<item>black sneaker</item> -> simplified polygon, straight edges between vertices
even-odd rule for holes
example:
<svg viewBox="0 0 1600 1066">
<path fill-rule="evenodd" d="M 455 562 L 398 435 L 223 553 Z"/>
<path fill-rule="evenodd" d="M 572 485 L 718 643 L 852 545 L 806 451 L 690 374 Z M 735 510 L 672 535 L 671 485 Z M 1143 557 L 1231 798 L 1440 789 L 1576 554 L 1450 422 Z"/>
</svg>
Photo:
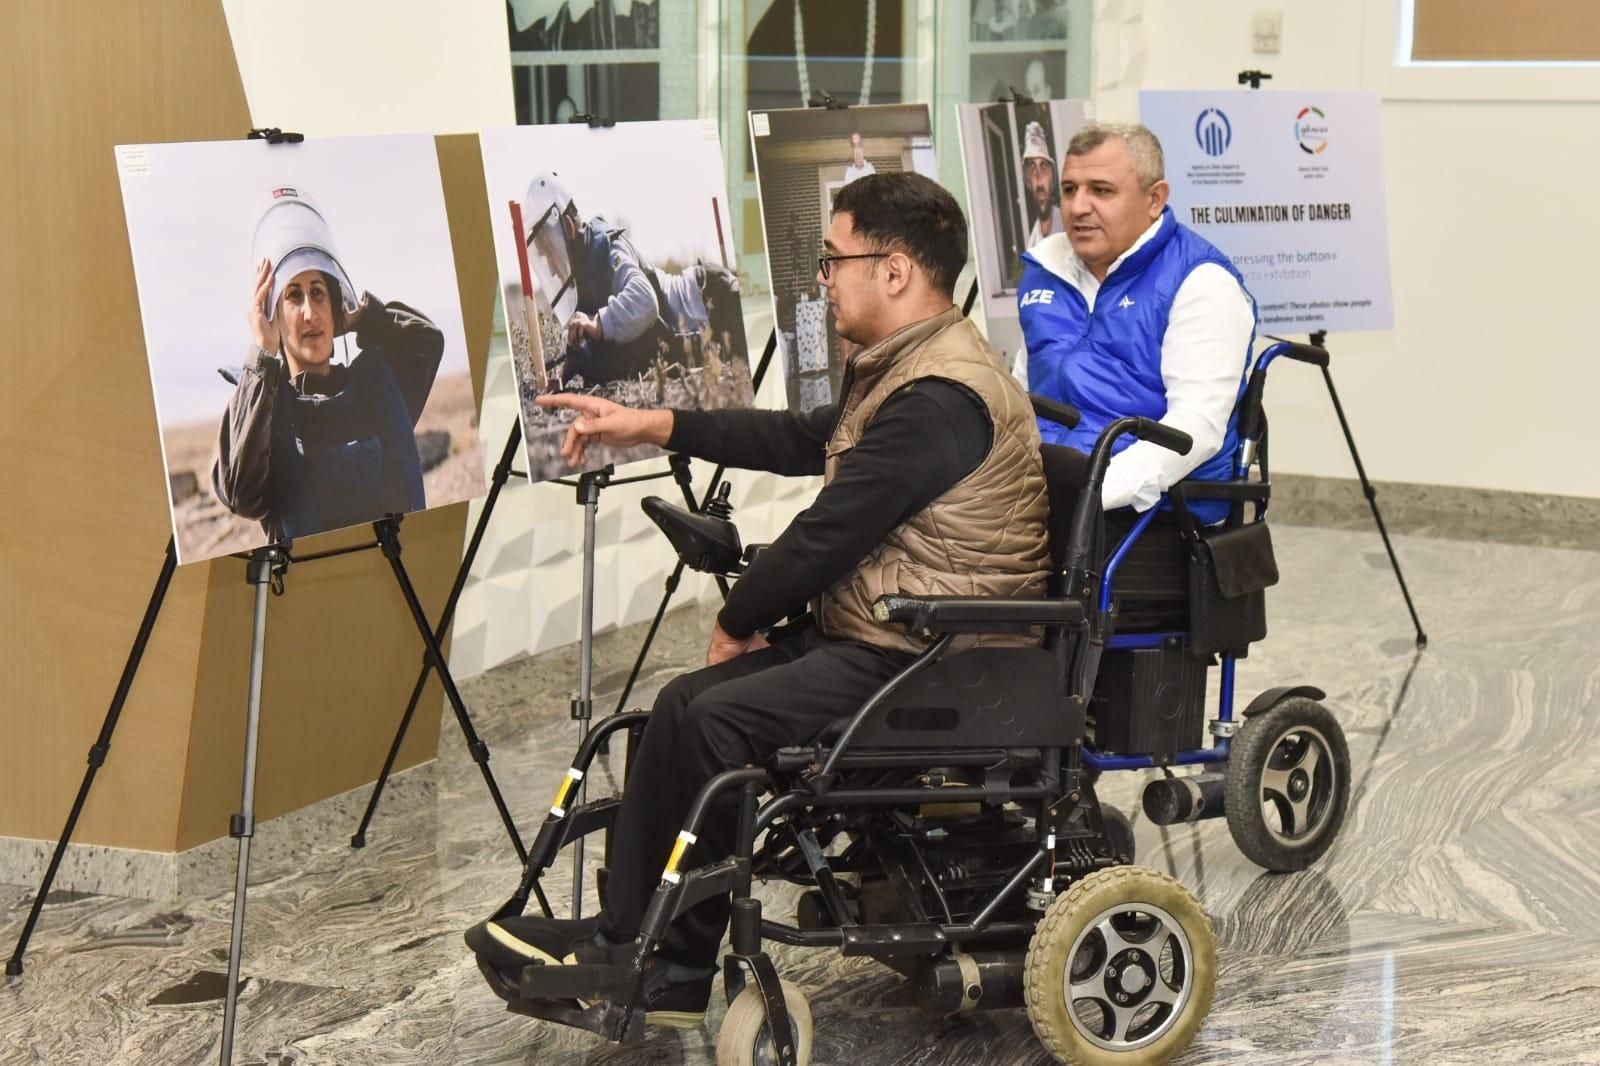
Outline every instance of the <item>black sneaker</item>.
<svg viewBox="0 0 1600 1066">
<path fill-rule="evenodd" d="M 650 1026 L 678 1029 L 694 1029 L 703 1025 L 717 971 L 692 969 L 657 958 L 650 968 L 660 973 L 659 978 L 647 977 L 645 1023 Z"/>
<path fill-rule="evenodd" d="M 500 970 L 514 974 L 529 964 L 561 965 L 570 961 L 578 947 L 595 942 L 599 935 L 600 923 L 598 916 L 574 920 L 522 915 L 477 923 L 465 933 L 465 942 L 478 958 Z"/>
</svg>

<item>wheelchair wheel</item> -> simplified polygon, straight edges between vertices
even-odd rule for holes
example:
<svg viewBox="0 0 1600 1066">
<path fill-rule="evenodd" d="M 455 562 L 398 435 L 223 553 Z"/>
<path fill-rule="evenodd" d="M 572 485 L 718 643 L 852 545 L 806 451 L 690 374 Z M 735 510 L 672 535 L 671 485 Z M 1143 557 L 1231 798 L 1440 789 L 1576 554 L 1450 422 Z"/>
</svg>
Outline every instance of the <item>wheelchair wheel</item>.
<svg viewBox="0 0 1600 1066">
<path fill-rule="evenodd" d="M 1112 846 L 1113 852 L 1119 859 L 1122 864 L 1132 864 L 1135 858 L 1135 843 L 1133 827 L 1128 817 L 1117 808 L 1102 804 L 1101 809 L 1102 822 L 1106 838 Z"/>
<path fill-rule="evenodd" d="M 716 1066 L 778 1066 L 778 1059 L 766 1013 L 765 1003 L 758 988 L 752 982 L 746 984 L 730 1005 L 716 1041 Z M 813 1019 L 805 995 L 787 981 L 780 981 L 791 1024 L 791 1036 L 796 1052 L 796 1066 L 809 1066 L 813 1032 Z"/>
<path fill-rule="evenodd" d="M 1247 720 L 1233 740 L 1224 776 L 1224 812 L 1234 841 L 1247 858 L 1270 871 L 1287 872 L 1304 869 L 1321 857 L 1331 845 L 1343 821 L 1349 797 L 1350 780 L 1348 747 L 1339 724 L 1324 706 L 1307 698 L 1293 698 Z"/>
<path fill-rule="evenodd" d="M 1209 921 L 1192 894 L 1171 877 L 1146 868 L 1126 866 L 1096 872 L 1073 885 L 1049 906 L 1029 945 L 1024 972 L 1024 995 L 1028 1016 L 1039 1039 L 1059 1061 L 1100 1066 L 1131 1062 L 1165 1062 L 1190 1044 L 1209 1009 L 1215 985 L 1216 941 Z"/>
</svg>

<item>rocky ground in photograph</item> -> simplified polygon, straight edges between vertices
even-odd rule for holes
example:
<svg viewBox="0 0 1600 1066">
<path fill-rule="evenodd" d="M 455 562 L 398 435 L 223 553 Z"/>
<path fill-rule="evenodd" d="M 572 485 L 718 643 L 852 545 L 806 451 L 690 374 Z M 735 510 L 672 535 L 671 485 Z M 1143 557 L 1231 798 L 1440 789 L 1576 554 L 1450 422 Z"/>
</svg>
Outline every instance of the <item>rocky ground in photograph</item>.
<svg viewBox="0 0 1600 1066">
<path fill-rule="evenodd" d="M 530 466 L 530 481 L 541 481 L 574 473 L 558 453 L 568 426 L 578 415 L 568 410 L 546 410 L 536 407 L 537 395 L 550 392 L 587 393 L 628 407 L 669 407 L 681 409 L 707 410 L 752 406 L 753 393 L 747 353 L 713 339 L 708 331 L 696 341 L 681 339 L 682 350 L 670 352 L 659 359 L 651 370 L 638 377 L 589 387 L 580 376 L 561 379 L 559 362 L 550 368 L 543 388 L 532 361 L 528 333 L 516 315 L 509 318 L 511 352 L 515 362 L 525 438 Z M 588 449 L 584 466 L 590 469 L 639 461 L 663 454 L 659 448 L 644 446 L 626 449 L 597 445 Z M 560 351 L 564 341 L 554 315 L 539 314 L 544 351 Z"/>
</svg>

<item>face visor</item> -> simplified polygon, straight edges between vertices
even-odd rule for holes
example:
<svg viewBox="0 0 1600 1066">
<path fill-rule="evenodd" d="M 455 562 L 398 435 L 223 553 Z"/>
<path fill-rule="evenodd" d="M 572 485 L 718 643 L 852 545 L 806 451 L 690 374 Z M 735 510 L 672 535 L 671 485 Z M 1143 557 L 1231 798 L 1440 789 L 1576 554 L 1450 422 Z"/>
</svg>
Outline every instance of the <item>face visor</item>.
<svg viewBox="0 0 1600 1066">
<path fill-rule="evenodd" d="M 552 202 L 538 217 L 524 220 L 527 227 L 525 241 L 531 277 L 534 285 L 540 290 L 559 321 L 565 324 L 577 310 L 577 292 L 569 249 L 562 223 L 562 205 Z"/>
</svg>

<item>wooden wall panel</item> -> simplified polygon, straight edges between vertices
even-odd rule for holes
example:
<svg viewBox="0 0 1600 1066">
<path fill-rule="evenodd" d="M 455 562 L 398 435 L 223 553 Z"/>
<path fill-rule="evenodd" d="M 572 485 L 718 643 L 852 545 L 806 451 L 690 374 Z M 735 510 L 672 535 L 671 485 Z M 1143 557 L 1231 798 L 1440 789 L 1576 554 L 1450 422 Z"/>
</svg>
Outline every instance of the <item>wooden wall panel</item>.
<svg viewBox="0 0 1600 1066">
<path fill-rule="evenodd" d="M 0 562 L 0 834 L 50 839 L 59 831 L 160 565 L 169 530 L 162 465 L 113 150 L 116 143 L 239 136 L 248 126 L 248 113 L 221 7 L 212 0 L 94 5 L 19 0 L 0 6 L 5 62 L 0 64 L 0 153 L 7 177 L 0 184 Z M 77 839 L 160 851 L 172 849 L 207 581 L 204 565 L 179 572 Z"/>
<path fill-rule="evenodd" d="M 1412 59 L 1424 61 L 1593 61 L 1600 58 L 1600 7 L 1591 0 L 1523 0 L 1513 4 L 1502 0 L 1414 0 Z"/>
<path fill-rule="evenodd" d="M 221 5 L 212 0 L 155 0 L 133 4 L 87 5 L 20 0 L 0 7 L 7 59 L 0 67 L 0 150 L 8 175 L 0 187 L 0 626 L 0 835 L 51 839 L 60 829 L 160 565 L 169 527 L 156 422 L 112 146 L 116 144 L 241 137 L 251 125 Z M 238 803 L 252 595 L 237 559 L 180 568 L 76 841 L 169 852 L 222 836 Z M 291 568 L 288 595 L 271 602 L 257 814 L 265 819 L 374 779 L 421 661 L 421 645 L 385 560 L 373 552 Z M 439 140 L 474 376 L 480 390 L 493 304 L 493 264 L 475 136 Z M 438 613 L 459 559 L 467 507 L 459 505 L 405 520 L 403 556 L 428 613 Z M 402 767 L 433 757 L 442 695 L 433 683 L 413 724 Z M 367 539 L 365 530 L 302 541 L 302 552 Z"/>
</svg>

